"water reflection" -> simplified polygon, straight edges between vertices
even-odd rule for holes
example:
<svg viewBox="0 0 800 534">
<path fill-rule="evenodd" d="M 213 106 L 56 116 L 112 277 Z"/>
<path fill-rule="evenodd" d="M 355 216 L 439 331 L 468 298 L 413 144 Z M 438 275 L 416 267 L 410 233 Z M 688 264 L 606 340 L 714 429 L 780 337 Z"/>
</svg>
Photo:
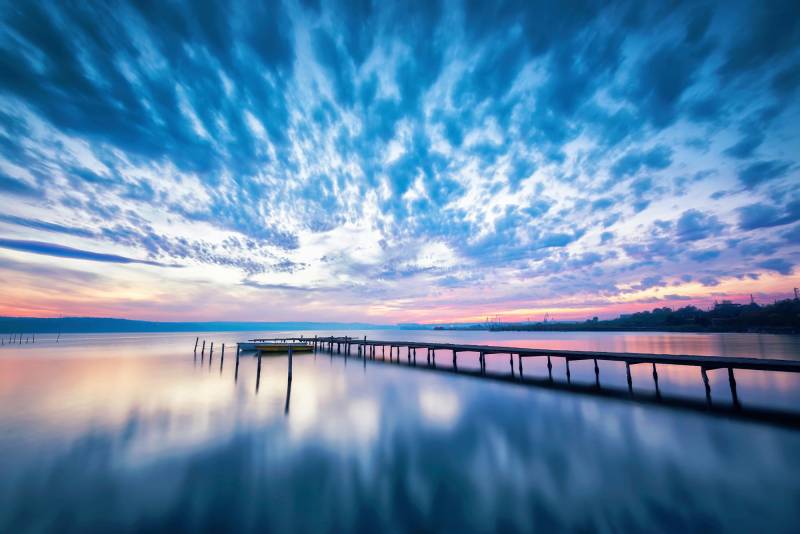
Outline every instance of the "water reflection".
<svg viewBox="0 0 800 534">
<path fill-rule="evenodd" d="M 547 530 L 710 530 L 791 531 L 799 519 L 800 484 L 794 475 L 800 467 L 800 431 L 593 395 L 574 394 L 578 388 L 596 388 L 594 362 L 572 362 L 570 392 L 559 389 L 566 386 L 565 367 L 553 368 L 553 388 L 512 384 L 507 356 L 487 357 L 484 376 L 477 355 L 458 355 L 459 376 L 448 370 L 449 358 L 439 358 L 437 372 L 425 371 L 423 358 L 410 368 L 407 357 L 345 364 L 344 357 L 295 356 L 291 382 L 286 357 L 260 359 L 245 354 L 216 373 L 194 363 L 192 352 L 195 334 L 181 338 L 164 338 L 134 350 L 115 340 L 58 354 L 29 351 L 0 358 L 0 532 L 188 530 L 290 531 Z M 525 374 L 549 384 L 546 359 L 525 362 Z M 606 368 L 600 363 L 601 386 L 616 375 L 626 392 L 625 365 Z M 682 388 L 671 379 L 671 368 L 658 367 L 659 388 Z M 654 369 L 633 366 L 634 385 L 642 388 Z M 716 393 L 720 381 L 728 378 L 724 370 L 707 374 Z M 502 370 L 508 381 L 486 380 Z M 695 369 L 694 384 L 703 392 Z"/>
</svg>

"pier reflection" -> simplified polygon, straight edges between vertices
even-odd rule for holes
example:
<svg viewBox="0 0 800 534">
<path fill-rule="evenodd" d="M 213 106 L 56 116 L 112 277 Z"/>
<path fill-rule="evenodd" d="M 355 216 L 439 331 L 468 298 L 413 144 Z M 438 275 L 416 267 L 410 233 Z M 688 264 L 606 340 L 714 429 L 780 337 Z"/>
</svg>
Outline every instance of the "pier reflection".
<svg viewBox="0 0 800 534">
<path fill-rule="evenodd" d="M 334 355 L 341 356 L 345 364 L 349 357 L 362 358 L 365 369 L 368 361 L 380 364 L 400 365 L 412 369 L 427 370 L 538 387 L 547 387 L 579 393 L 624 399 L 635 402 L 654 403 L 677 408 L 703 411 L 712 414 L 800 427 L 800 410 L 753 406 L 745 408 L 739 400 L 734 370 L 726 368 L 731 402 L 714 403 L 707 369 L 700 366 L 700 374 L 705 388 L 705 403 L 689 396 L 663 395 L 659 383 L 658 365 L 648 362 L 652 373 L 653 393 L 634 392 L 631 366 L 646 364 L 625 362 L 627 392 L 611 385 L 601 385 L 599 364 L 597 359 L 592 359 L 594 380 L 591 386 L 573 383 L 569 358 L 563 358 L 565 382 L 554 381 L 551 356 L 543 356 L 547 362 L 547 379 L 524 375 L 523 357 L 518 355 L 518 375 L 514 371 L 514 353 L 509 353 L 510 374 L 487 371 L 486 362 L 488 354 L 478 353 L 478 369 L 458 365 L 456 351 L 452 350 L 452 365 L 448 367 L 436 366 L 436 349 L 428 348 L 426 363 L 417 367 L 415 352 L 417 347 L 406 347 L 405 364 L 401 360 L 401 346 L 390 346 L 388 359 L 384 356 L 383 345 L 380 358 L 376 357 L 375 346 L 361 350 L 354 356 L 350 354 L 350 348 L 333 343 L 320 345 L 319 351 L 327 352 L 333 360 Z"/>
</svg>

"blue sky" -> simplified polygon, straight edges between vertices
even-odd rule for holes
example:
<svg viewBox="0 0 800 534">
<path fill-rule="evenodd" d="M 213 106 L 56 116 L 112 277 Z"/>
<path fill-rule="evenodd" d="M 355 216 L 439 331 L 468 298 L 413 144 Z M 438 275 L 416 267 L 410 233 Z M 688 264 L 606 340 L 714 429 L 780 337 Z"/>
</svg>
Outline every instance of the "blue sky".
<svg viewBox="0 0 800 534">
<path fill-rule="evenodd" d="M 789 294 L 800 278 L 800 150 L 800 5 L 796 2 L 324 2 L 166 2 L 62 3 L 3 2 L 0 43 L 0 277 L 8 293 L 0 313 L 19 315 L 97 314 L 143 318 L 421 321 L 471 319 L 498 314 L 510 319 L 536 317 L 548 311 L 566 319 L 613 315 L 626 310 L 745 297 L 769 300 Z"/>
</svg>

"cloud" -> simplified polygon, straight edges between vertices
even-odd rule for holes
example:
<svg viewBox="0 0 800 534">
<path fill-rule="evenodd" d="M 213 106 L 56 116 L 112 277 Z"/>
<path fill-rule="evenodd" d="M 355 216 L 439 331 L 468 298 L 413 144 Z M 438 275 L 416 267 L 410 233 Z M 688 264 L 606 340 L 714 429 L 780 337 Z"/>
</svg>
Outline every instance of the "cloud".
<svg viewBox="0 0 800 534">
<path fill-rule="evenodd" d="M 34 187 L 23 181 L 0 173 L 0 193 L 4 193 L 24 197 L 36 197 L 39 195 L 39 191 Z"/>
<path fill-rule="evenodd" d="M 788 203 L 785 207 L 779 208 L 771 205 L 761 204 L 752 204 L 738 208 L 739 218 L 739 228 L 743 230 L 752 230 L 762 228 L 766 228 L 788 224 L 800 220 L 800 200 L 796 200 Z"/>
<path fill-rule="evenodd" d="M 676 236 L 678 241 L 683 242 L 700 240 L 720 234 L 724 227 L 719 221 L 716 216 L 703 213 L 697 210 L 686 210 L 677 221 L 676 226 Z"/>
<path fill-rule="evenodd" d="M 661 170 L 669 167 L 672 161 L 672 149 L 663 145 L 658 145 L 647 151 L 632 151 L 621 158 L 612 166 L 611 172 L 616 179 L 635 174 L 642 168 L 649 170 Z"/>
<path fill-rule="evenodd" d="M 91 238 L 96 237 L 96 233 L 85 228 L 69 226 L 40 220 L 9 215 L 0 214 L 0 222 L 3 222 L 29 228 L 53 233 L 57 233 L 80 237 Z"/>
<path fill-rule="evenodd" d="M 703 263 L 708 262 L 717 258 L 720 254 L 720 250 L 711 249 L 706 250 L 702 250 L 694 251 L 689 252 L 689 257 L 694 261 Z"/>
<path fill-rule="evenodd" d="M 0 248 L 5 248 L 13 250 L 36 254 L 65 258 L 109 263 L 130 264 L 139 264 L 163 267 L 179 267 L 176 265 L 168 265 L 152 261 L 140 260 L 112 254 L 98 253 L 55 244 L 35 241 L 19 240 L 0 238 Z"/>
<path fill-rule="evenodd" d="M 767 270 L 773 271 L 783 275 L 790 275 L 793 270 L 793 264 L 787 260 L 780 258 L 773 258 L 761 262 L 756 265 L 763 268 Z"/>
<path fill-rule="evenodd" d="M 756 187 L 762 183 L 780 178 L 784 176 L 789 172 L 791 165 L 789 162 L 776 160 L 770 160 L 766 161 L 759 161 L 740 169 L 738 173 L 739 180 L 748 188 Z"/>
</svg>

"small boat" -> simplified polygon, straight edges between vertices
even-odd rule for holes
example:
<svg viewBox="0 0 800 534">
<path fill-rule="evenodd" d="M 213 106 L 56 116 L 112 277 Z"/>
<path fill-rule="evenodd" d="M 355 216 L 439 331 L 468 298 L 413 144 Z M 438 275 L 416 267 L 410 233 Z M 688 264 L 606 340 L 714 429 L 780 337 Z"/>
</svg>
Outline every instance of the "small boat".
<svg viewBox="0 0 800 534">
<path fill-rule="evenodd" d="M 246 343 L 246 345 L 253 345 L 253 349 L 244 349 L 247 350 L 256 350 L 260 352 L 289 352 L 289 349 L 292 349 L 292 352 L 310 352 L 314 350 L 314 346 L 310 343 L 299 343 L 295 342 L 291 343 L 283 343 L 276 341 L 261 341 L 263 342 Z M 238 345 L 241 347 L 242 344 Z"/>
</svg>

